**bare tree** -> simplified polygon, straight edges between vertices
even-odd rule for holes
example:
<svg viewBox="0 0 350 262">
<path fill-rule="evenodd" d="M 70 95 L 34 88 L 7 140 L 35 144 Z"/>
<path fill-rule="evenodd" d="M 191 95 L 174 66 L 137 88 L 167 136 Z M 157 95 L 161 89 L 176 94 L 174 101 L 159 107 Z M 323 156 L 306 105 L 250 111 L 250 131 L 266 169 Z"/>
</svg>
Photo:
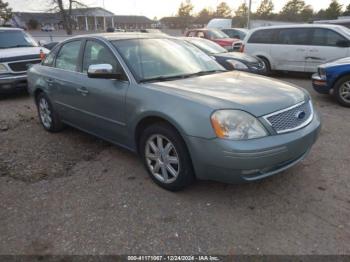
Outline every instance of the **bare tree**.
<svg viewBox="0 0 350 262">
<path fill-rule="evenodd" d="M 73 25 L 72 27 L 73 22 L 72 17 L 72 9 L 74 8 L 83 7 L 87 7 L 82 1 L 76 0 L 50 0 L 52 8 L 51 7 L 50 11 L 54 11 L 59 13 L 61 17 L 64 29 L 65 29 L 67 34 L 71 35 L 73 31 Z"/>
</svg>

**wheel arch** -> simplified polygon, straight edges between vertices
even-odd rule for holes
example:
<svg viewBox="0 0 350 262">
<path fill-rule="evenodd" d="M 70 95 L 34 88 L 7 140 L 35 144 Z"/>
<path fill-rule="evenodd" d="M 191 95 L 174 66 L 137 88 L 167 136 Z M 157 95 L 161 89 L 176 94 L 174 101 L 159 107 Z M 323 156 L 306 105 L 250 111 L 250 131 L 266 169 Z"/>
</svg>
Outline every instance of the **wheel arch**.
<svg viewBox="0 0 350 262">
<path fill-rule="evenodd" d="M 347 77 L 350 77 L 350 73 L 348 72 L 342 72 L 340 73 L 332 79 L 331 86 L 332 89 L 334 89 L 335 85 L 341 78 L 349 76 Z"/>
<path fill-rule="evenodd" d="M 137 152 L 139 152 L 139 141 L 143 130 L 149 126 L 154 124 L 157 123 L 164 123 L 171 126 L 179 135 L 182 139 L 186 145 L 187 149 L 189 148 L 184 135 L 182 135 L 186 133 L 184 131 L 176 121 L 172 119 L 167 116 L 157 112 L 150 112 L 145 114 L 144 114 L 138 118 L 134 125 L 133 132 L 134 143 L 136 151 Z"/>
<path fill-rule="evenodd" d="M 35 100 L 36 103 L 37 101 L 38 96 L 40 93 L 44 93 L 44 90 L 40 88 L 38 88 L 34 91 L 33 95 Z"/>
</svg>

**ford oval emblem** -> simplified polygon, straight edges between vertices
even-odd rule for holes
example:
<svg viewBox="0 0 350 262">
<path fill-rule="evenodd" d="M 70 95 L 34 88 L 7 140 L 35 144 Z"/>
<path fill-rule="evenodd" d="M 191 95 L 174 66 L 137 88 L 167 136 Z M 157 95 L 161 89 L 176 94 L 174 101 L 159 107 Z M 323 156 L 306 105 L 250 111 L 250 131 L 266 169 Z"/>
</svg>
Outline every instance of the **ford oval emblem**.
<svg viewBox="0 0 350 262">
<path fill-rule="evenodd" d="M 297 116 L 295 117 L 301 120 L 305 118 L 306 114 L 304 111 L 298 111 L 295 116 Z"/>
</svg>

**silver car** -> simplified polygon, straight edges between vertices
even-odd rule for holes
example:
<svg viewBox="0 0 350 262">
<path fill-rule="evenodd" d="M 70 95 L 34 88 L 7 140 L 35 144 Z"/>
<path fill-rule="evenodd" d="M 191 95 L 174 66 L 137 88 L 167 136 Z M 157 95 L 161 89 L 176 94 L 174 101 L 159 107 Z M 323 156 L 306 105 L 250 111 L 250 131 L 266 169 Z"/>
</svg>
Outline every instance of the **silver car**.
<svg viewBox="0 0 350 262">
<path fill-rule="evenodd" d="M 29 88 L 38 108 L 39 117 L 44 128 L 51 132 L 61 131 L 65 124 L 72 126 L 138 153 L 151 177 L 160 186 L 169 190 L 178 190 L 192 183 L 195 179 L 223 181 L 228 183 L 258 180 L 280 172 L 299 162 L 307 155 L 317 138 L 320 127 L 320 120 L 313 107 L 309 94 L 301 88 L 268 78 L 238 71 L 228 72 L 210 57 L 192 45 L 181 40 L 161 35 L 126 33 L 110 34 L 104 34 L 74 37 L 57 45 L 42 64 L 31 67 L 28 74 Z"/>
</svg>

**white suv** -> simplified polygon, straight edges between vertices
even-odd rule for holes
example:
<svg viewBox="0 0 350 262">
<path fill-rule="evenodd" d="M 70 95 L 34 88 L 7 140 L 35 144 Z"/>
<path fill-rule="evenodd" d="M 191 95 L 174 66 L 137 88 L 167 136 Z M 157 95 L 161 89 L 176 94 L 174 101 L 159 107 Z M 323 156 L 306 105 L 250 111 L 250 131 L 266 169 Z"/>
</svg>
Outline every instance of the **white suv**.
<svg viewBox="0 0 350 262">
<path fill-rule="evenodd" d="M 259 28 L 251 31 L 245 39 L 241 50 L 251 55 L 257 56 L 263 59 L 266 65 L 267 69 L 272 70 L 295 71 L 304 72 L 316 72 L 319 65 L 334 60 L 350 56 L 350 30 L 346 27 L 335 25 L 302 24 L 300 25 L 276 26 Z"/>
<path fill-rule="evenodd" d="M 40 47 L 32 37 L 21 29 L 15 28 L 8 28 L 0 27 L 0 94 L 10 92 L 16 89 L 25 89 L 27 86 L 27 70 L 30 65 L 41 62 L 41 56 L 50 52 L 46 48 Z"/>
</svg>

